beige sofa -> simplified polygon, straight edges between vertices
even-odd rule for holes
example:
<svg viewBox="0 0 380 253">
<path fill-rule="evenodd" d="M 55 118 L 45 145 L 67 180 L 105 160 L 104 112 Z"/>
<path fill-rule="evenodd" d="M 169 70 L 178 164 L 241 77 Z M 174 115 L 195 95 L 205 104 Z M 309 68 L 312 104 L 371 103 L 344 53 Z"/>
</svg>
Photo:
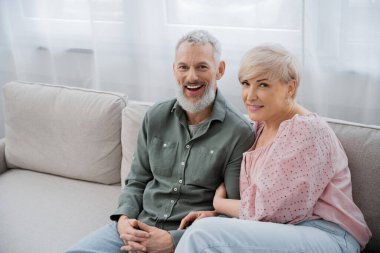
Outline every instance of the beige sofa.
<svg viewBox="0 0 380 253">
<path fill-rule="evenodd" d="M 141 121 L 150 104 L 128 101 L 122 94 L 43 84 L 19 82 L 12 82 L 3 86 L 6 136 L 0 143 L 0 253 L 17 253 L 26 252 L 47 253 L 62 252 L 85 235 L 108 222 L 110 213 L 115 209 L 121 186 L 121 178 L 126 177 Z M 373 233 L 373 238 L 367 246 L 367 252 L 380 252 L 380 156 L 380 128 L 333 120 L 329 120 L 347 152 L 352 173 L 354 199 L 361 208 Z"/>
</svg>

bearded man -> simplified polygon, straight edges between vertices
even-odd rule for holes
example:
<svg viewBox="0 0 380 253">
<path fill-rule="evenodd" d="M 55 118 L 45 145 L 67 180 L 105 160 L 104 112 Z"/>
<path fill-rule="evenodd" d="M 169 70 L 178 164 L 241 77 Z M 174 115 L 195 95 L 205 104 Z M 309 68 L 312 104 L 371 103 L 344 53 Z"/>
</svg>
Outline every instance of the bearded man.
<svg viewBox="0 0 380 253">
<path fill-rule="evenodd" d="M 220 43 L 207 31 L 197 30 L 189 33 L 179 40 L 176 47 L 173 70 L 177 83 L 177 98 L 153 105 L 146 114 L 138 138 L 137 149 L 135 153 L 130 172 L 125 181 L 125 187 L 120 196 L 117 209 L 111 216 L 112 223 L 101 228 L 83 239 L 67 252 L 160 252 L 164 253 L 173 252 L 185 230 L 177 230 L 181 221 L 190 211 L 197 215 L 197 211 L 209 210 L 211 215 L 214 211 L 212 198 L 218 186 L 224 182 L 228 198 L 239 198 L 239 179 L 242 154 L 253 145 L 254 135 L 250 123 L 226 101 L 217 87 L 217 81 L 221 79 L 225 70 L 225 62 L 220 60 L 221 52 Z M 207 215 L 204 211 L 198 214 Z"/>
</svg>

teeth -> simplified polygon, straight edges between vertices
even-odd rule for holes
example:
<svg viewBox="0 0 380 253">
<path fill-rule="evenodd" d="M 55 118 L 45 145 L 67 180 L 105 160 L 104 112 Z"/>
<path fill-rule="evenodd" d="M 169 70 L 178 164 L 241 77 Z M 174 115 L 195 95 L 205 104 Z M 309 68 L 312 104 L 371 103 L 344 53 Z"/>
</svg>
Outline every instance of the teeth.
<svg viewBox="0 0 380 253">
<path fill-rule="evenodd" d="M 196 89 L 201 87 L 203 85 L 197 85 L 191 86 L 193 85 L 187 85 L 187 88 L 192 89 Z"/>
</svg>

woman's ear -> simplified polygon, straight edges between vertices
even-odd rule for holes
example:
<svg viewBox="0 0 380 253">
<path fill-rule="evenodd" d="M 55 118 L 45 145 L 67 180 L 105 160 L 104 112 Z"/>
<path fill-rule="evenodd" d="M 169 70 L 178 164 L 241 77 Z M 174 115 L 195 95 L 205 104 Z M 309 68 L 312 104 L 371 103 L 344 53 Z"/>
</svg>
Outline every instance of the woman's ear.
<svg viewBox="0 0 380 253">
<path fill-rule="evenodd" d="M 220 61 L 219 64 L 218 68 L 218 72 L 216 76 L 216 79 L 219 80 L 220 80 L 223 75 L 224 75 L 225 69 L 225 63 L 224 61 Z"/>
<path fill-rule="evenodd" d="M 297 84 L 296 80 L 292 79 L 288 84 L 287 87 L 288 85 L 288 93 L 289 97 L 295 98 L 294 97 L 296 93 L 297 85 Z"/>
</svg>

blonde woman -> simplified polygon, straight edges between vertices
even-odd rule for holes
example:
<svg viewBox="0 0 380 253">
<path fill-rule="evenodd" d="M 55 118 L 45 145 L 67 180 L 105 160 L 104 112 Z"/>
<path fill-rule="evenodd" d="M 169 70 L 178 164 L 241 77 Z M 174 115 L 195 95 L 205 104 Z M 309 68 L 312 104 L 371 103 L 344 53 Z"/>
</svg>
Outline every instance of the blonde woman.
<svg viewBox="0 0 380 253">
<path fill-rule="evenodd" d="M 353 201 L 352 196 L 351 178 L 346 155 L 339 141 L 326 122 L 317 115 L 296 104 L 295 98 L 299 82 L 299 75 L 295 59 L 291 54 L 279 45 L 263 45 L 248 51 L 243 58 L 239 72 L 239 78 L 242 88 L 242 98 L 250 119 L 256 122 L 256 137 L 254 145 L 244 154 L 241 168 L 240 183 L 241 200 L 227 199 L 224 185 L 219 186 L 214 198 L 214 207 L 217 213 L 223 214 L 240 219 L 221 218 L 217 217 L 201 219 L 187 229 L 175 252 L 206 252 L 311 252 L 348 253 L 359 252 L 360 248 L 364 248 L 370 237 L 371 233 L 360 210 Z M 200 216 L 213 215 L 209 212 L 193 212 L 182 221 L 181 228 L 185 227 L 187 223 Z"/>
</svg>

